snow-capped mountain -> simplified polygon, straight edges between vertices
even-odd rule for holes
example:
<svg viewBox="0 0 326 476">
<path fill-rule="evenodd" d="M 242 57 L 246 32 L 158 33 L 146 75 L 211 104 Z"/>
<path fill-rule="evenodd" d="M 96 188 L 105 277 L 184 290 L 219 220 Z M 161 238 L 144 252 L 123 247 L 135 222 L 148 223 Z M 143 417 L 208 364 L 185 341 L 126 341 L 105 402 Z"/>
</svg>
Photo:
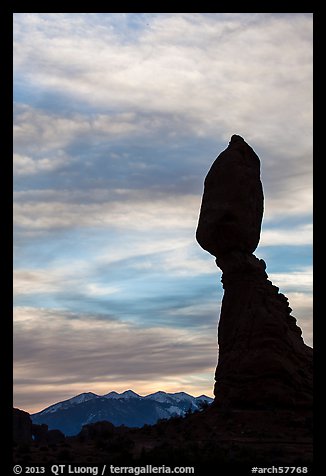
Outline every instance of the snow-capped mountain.
<svg viewBox="0 0 326 476">
<path fill-rule="evenodd" d="M 146 396 L 144 398 L 148 399 L 152 399 L 158 402 L 172 402 L 175 400 L 167 393 L 162 391 L 158 391 L 158 392 L 153 393 Z"/>
<path fill-rule="evenodd" d="M 183 416 L 188 411 L 200 410 L 204 402 L 211 403 L 213 399 L 204 395 L 194 397 L 184 392 L 170 393 L 159 391 L 145 396 L 141 396 L 131 390 L 120 393 L 113 391 L 101 396 L 90 392 L 81 394 L 52 405 L 37 413 L 30 415 L 34 424 L 47 424 L 50 429 L 59 429 L 67 435 L 74 435 L 80 432 L 83 425 L 105 420 L 110 422 L 117 426 L 122 425 L 133 427 L 140 427 L 146 424 L 155 424 L 158 420 L 163 418 L 167 419 L 173 416 Z"/>
<path fill-rule="evenodd" d="M 196 397 L 196 401 L 197 403 L 200 402 L 205 402 L 212 403 L 213 399 L 203 394 L 198 397 Z"/>
<path fill-rule="evenodd" d="M 112 391 L 107 394 L 103 395 L 104 398 L 111 398 L 113 399 L 120 398 L 120 394 L 119 393 L 115 391 Z"/>
<path fill-rule="evenodd" d="M 175 399 L 173 400 L 179 401 L 186 400 L 190 402 L 193 402 L 193 399 L 196 397 L 193 397 L 190 395 L 184 392 L 176 392 L 178 393 L 169 394 Z"/>
<path fill-rule="evenodd" d="M 127 390 L 120 394 L 114 391 L 111 392 L 103 396 L 106 398 L 142 398 L 141 396 L 131 390 Z"/>
<path fill-rule="evenodd" d="M 54 404 L 50 406 L 38 413 L 44 415 L 49 413 L 53 413 L 61 409 L 66 409 L 74 405 L 79 405 L 77 404 L 83 403 L 95 398 L 98 398 L 99 396 L 91 392 L 87 392 L 89 393 L 83 393 L 71 398 L 58 403 Z"/>
</svg>

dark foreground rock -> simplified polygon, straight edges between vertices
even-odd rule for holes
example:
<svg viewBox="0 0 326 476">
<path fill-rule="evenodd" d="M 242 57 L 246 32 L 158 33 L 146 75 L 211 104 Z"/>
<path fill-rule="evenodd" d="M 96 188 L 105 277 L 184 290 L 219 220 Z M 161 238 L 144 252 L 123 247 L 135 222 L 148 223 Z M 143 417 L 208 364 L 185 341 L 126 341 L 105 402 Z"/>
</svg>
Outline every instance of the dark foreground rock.
<svg viewBox="0 0 326 476">
<path fill-rule="evenodd" d="M 65 435 L 58 429 L 48 430 L 48 426 L 44 424 L 41 425 L 33 424 L 29 413 L 13 407 L 13 441 L 14 445 L 23 445 L 25 449 L 29 445 L 35 442 L 37 444 L 41 443 L 44 444 L 57 444 L 65 441 Z"/>
<path fill-rule="evenodd" d="M 28 413 L 16 408 L 13 408 L 13 442 L 16 444 L 28 444 L 32 442 L 32 422 L 29 414 Z"/>
<path fill-rule="evenodd" d="M 312 440 L 312 418 L 309 409 L 293 410 L 231 410 L 214 407 L 183 417 L 178 417 L 152 425 L 146 425 L 142 428 L 114 427 L 105 421 L 85 426 L 80 435 L 66 438 L 65 442 L 54 444 L 41 444 L 34 442 L 27 448 L 15 447 L 14 462 L 18 464 L 27 463 L 35 465 L 67 464 L 100 465 L 105 463 L 122 466 L 143 466 L 148 464 L 174 466 L 195 466 L 195 475 L 212 474 L 206 466 L 214 464 L 216 474 L 233 474 L 230 470 L 235 468 L 238 475 L 249 474 L 251 466 L 302 466 L 311 468 L 313 455 Z M 221 471 L 227 468 L 225 473 Z"/>
</svg>

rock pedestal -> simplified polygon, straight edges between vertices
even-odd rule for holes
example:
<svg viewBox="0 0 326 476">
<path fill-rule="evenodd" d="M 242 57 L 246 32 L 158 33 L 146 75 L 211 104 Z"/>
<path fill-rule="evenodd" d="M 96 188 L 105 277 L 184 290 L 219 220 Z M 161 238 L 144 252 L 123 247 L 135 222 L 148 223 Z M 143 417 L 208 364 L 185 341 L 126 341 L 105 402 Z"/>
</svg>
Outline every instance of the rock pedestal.
<svg viewBox="0 0 326 476">
<path fill-rule="evenodd" d="M 287 299 L 268 279 L 265 262 L 252 254 L 258 245 L 263 211 L 263 193 L 260 178 L 260 163 L 258 157 L 250 146 L 239 136 L 232 136 L 229 146 L 219 156 L 213 164 L 206 178 L 196 237 L 200 245 L 216 257 L 216 264 L 223 271 L 222 280 L 224 292 L 218 330 L 218 363 L 215 376 L 215 405 L 237 408 L 285 408 L 312 405 L 312 349 L 303 342 L 301 329 L 297 326 Z"/>
</svg>

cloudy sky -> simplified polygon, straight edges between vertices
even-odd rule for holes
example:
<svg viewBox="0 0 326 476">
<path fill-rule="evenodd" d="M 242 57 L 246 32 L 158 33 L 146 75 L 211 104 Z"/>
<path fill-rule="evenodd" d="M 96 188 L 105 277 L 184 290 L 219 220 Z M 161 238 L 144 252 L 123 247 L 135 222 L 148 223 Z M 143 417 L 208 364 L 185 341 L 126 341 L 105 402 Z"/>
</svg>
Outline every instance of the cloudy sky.
<svg viewBox="0 0 326 476">
<path fill-rule="evenodd" d="M 142 395 L 159 390 L 212 395 L 214 371 L 217 357 L 216 329 L 222 295 L 221 274 L 212 257 L 197 245 L 195 235 L 205 175 L 218 154 L 225 149 L 233 133 L 243 136 L 261 158 L 265 211 L 261 241 L 255 255 L 266 260 L 269 277 L 288 297 L 307 344 L 312 343 L 312 14 L 209 13 L 111 13 L 15 13 L 14 18 L 14 386 L 15 406 L 31 412 L 87 390 L 100 394 L 131 388 Z"/>
</svg>

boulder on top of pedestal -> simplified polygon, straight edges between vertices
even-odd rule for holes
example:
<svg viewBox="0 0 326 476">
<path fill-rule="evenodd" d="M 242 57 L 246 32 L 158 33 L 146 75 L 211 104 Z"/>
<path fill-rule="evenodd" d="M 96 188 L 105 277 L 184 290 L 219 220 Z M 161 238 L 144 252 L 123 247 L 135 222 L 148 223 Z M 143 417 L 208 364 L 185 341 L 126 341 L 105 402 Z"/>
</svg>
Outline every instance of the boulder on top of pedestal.
<svg viewBox="0 0 326 476">
<path fill-rule="evenodd" d="M 252 254 L 259 243 L 264 201 L 263 192 L 260 176 L 260 161 L 257 155 L 249 145 L 239 135 L 233 135 L 227 148 L 215 160 L 206 177 L 198 225 L 196 233 L 196 238 L 201 247 L 218 258 L 226 254 L 239 251 L 246 254 Z"/>
</svg>

